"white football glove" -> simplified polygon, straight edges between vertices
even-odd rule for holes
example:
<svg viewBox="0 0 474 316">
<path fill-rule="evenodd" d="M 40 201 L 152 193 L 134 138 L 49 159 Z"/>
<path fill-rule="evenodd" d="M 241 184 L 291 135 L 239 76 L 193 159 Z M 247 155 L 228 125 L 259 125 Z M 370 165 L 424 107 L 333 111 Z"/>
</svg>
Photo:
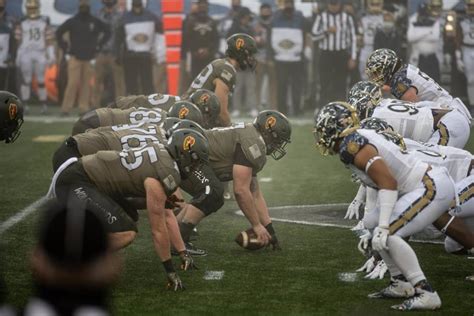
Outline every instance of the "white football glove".
<svg viewBox="0 0 474 316">
<path fill-rule="evenodd" d="M 372 272 L 376 265 L 376 261 L 374 256 L 372 256 L 365 262 L 363 266 L 356 270 L 358 272 L 363 272 L 368 273 Z"/>
<path fill-rule="evenodd" d="M 364 234 L 366 230 L 366 229 L 362 220 L 360 220 L 355 226 L 350 229 L 352 231 L 358 236 L 360 236 Z"/>
<path fill-rule="evenodd" d="M 372 235 L 369 230 L 366 230 L 364 234 L 360 235 L 360 240 L 358 245 L 358 249 L 364 256 L 368 256 L 370 250 L 369 247 L 369 243 L 372 237 Z"/>
<path fill-rule="evenodd" d="M 389 234 L 389 229 L 387 228 L 380 227 L 376 227 L 373 234 L 372 243 L 372 249 L 376 251 L 388 250 L 387 241 Z"/>
<path fill-rule="evenodd" d="M 345 215 L 344 219 L 349 219 L 349 220 L 354 218 L 358 220 L 359 218 L 359 211 L 364 204 L 364 202 L 359 200 L 356 197 L 350 204 Z"/>
<path fill-rule="evenodd" d="M 376 265 L 371 272 L 367 274 L 364 278 L 371 279 L 383 279 L 384 276 L 388 269 L 384 261 L 382 260 L 380 260 Z"/>
</svg>

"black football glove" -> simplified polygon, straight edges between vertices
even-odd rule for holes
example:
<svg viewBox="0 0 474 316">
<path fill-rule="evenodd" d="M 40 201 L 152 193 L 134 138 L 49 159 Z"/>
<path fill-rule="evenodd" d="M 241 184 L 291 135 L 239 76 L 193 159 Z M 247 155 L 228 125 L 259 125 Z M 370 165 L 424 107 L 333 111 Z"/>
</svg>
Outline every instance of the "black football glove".
<svg viewBox="0 0 474 316">
<path fill-rule="evenodd" d="M 167 286 L 166 285 L 167 290 L 174 290 L 172 291 L 184 290 L 185 288 L 185 287 L 176 272 L 171 272 L 167 274 L 168 279 Z"/>
<path fill-rule="evenodd" d="M 275 250 L 281 251 L 282 249 L 276 236 L 277 235 L 272 235 L 272 237 L 270 241 L 269 246 L 270 246 L 271 244 L 272 250 L 276 251 Z"/>
<path fill-rule="evenodd" d="M 180 268 L 185 271 L 196 269 L 197 271 L 198 267 L 195 265 L 194 260 L 190 254 L 189 255 L 188 251 L 183 251 L 181 252 L 180 253 L 181 263 Z"/>
</svg>

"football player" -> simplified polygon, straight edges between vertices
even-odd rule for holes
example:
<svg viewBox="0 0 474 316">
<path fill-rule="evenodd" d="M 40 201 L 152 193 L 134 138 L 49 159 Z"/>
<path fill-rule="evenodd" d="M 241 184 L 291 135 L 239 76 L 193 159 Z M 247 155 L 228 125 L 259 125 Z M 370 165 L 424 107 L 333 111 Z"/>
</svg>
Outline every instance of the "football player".
<svg viewBox="0 0 474 316">
<path fill-rule="evenodd" d="M 34 75 L 38 84 L 38 97 L 43 106 L 42 111 L 44 114 L 47 110 L 47 92 L 45 86 L 45 72 L 47 65 L 51 65 L 55 63 L 55 54 L 53 42 L 54 40 L 54 34 L 49 22 L 49 18 L 40 15 L 40 4 L 39 0 L 27 0 L 25 3 L 26 13 L 26 17 L 21 21 L 16 29 L 15 34 L 16 40 L 20 43 L 17 52 L 17 65 L 21 72 L 21 97 L 24 103 L 30 99 L 32 79 Z"/>
<path fill-rule="evenodd" d="M 394 99 L 382 99 L 381 89 L 375 83 L 367 81 L 362 81 L 355 84 L 351 89 L 348 95 L 348 102 L 352 105 L 356 107 L 360 120 L 369 117 L 375 117 L 380 118 L 388 122 L 396 131 L 404 137 L 418 141 L 463 148 L 467 140 L 469 133 L 465 131 L 461 131 L 458 122 L 465 121 L 465 116 L 460 112 L 456 110 L 440 107 L 437 102 L 429 101 L 412 102 Z"/>
<path fill-rule="evenodd" d="M 161 124 L 168 115 L 168 113 L 158 108 L 140 108 L 132 107 L 124 110 L 116 108 L 102 108 L 90 111 L 83 115 L 74 125 L 72 131 L 72 135 L 86 132 L 89 129 L 94 129 L 99 127 L 119 125 L 128 124 L 133 125 L 143 123 Z M 177 117 L 186 118 L 199 121 L 202 120 L 202 114 L 196 106 L 188 102 L 186 102 L 176 106 L 172 112 Z"/>
<path fill-rule="evenodd" d="M 368 59 L 366 65 L 366 70 L 369 80 L 382 87 L 389 89 L 395 98 L 405 101 L 415 102 L 424 101 L 433 101 L 441 108 L 453 110 L 446 114 L 438 123 L 437 127 L 439 132 L 437 136 L 441 142 L 443 138 L 453 138 L 451 145 L 462 149 L 469 139 L 471 115 L 462 101 L 458 98 L 453 98 L 449 93 L 430 77 L 413 65 L 408 64 L 404 64 L 394 51 L 387 49 L 378 49 L 371 54 Z M 446 130 L 446 125 L 449 121 L 452 128 L 449 135 L 443 135 Z"/>
<path fill-rule="evenodd" d="M 61 204 L 66 205 L 71 197 L 78 198 L 87 204 L 87 209 L 92 211 L 99 217 L 104 219 L 113 249 L 119 249 L 127 246 L 136 238 L 137 227 L 135 222 L 115 199 L 125 197 L 145 198 L 155 249 L 162 262 L 168 277 L 168 288 L 176 290 L 184 288 L 172 265 L 170 250 L 170 237 L 167 222 L 167 213 L 165 207 L 166 200 L 175 192 L 181 181 L 181 175 L 186 176 L 190 170 L 197 168 L 208 161 L 208 142 L 203 136 L 192 130 L 183 129 L 174 132 L 172 137 L 165 143 L 154 142 L 142 147 L 119 151 L 100 151 L 94 154 L 68 160 L 59 167 L 53 178 L 50 191 Z"/>
<path fill-rule="evenodd" d="M 171 106 L 176 102 L 182 99 L 178 96 L 168 95 L 166 94 L 156 93 L 149 95 L 136 95 L 122 96 L 117 98 L 114 102 L 111 103 L 106 107 L 111 108 L 118 108 L 124 110 L 133 107 L 140 108 L 138 107 L 149 108 L 159 108 L 167 112 Z"/>
<path fill-rule="evenodd" d="M 184 99 L 188 99 L 197 89 L 206 89 L 214 92 L 219 100 L 221 108 L 219 118 L 220 122 L 220 126 L 229 126 L 231 122 L 228 107 L 229 103 L 229 99 L 234 90 L 237 70 L 255 69 L 256 65 L 256 60 L 254 56 L 257 52 L 257 47 L 254 38 L 246 34 L 238 33 L 228 37 L 227 42 L 226 57 L 222 59 L 217 59 L 207 65 L 193 81 L 183 97 Z"/>
<path fill-rule="evenodd" d="M 362 34 L 362 46 L 360 50 L 359 61 L 359 67 L 360 75 L 363 80 L 367 80 L 367 76 L 365 73 L 365 64 L 369 55 L 374 49 L 374 42 L 376 30 L 383 27 L 383 0 L 367 0 L 367 13 L 360 19 L 359 26 L 359 33 Z"/>
<path fill-rule="evenodd" d="M 353 171 L 365 184 L 378 190 L 379 208 L 369 213 L 370 217 L 365 219 L 366 228 L 373 229 L 371 241 L 373 250 L 378 251 L 387 265 L 391 275 L 391 281 L 388 287 L 379 292 L 369 295 L 370 298 L 392 297 L 396 298 L 409 297 L 402 304 L 391 306 L 397 310 L 431 310 L 440 308 L 441 300 L 428 282 L 420 267 L 415 253 L 403 239 L 412 235 L 430 224 L 446 210 L 455 195 L 454 185 L 446 169 L 431 166 L 417 159 L 413 155 L 401 151 L 399 147 L 386 139 L 375 131 L 358 129 L 358 120 L 355 109 L 347 102 L 334 102 L 325 106 L 315 118 L 315 136 L 317 144 L 323 154 L 339 154 L 341 161 Z"/>
<path fill-rule="evenodd" d="M 5 143 L 12 143 L 19 137 L 20 133 L 20 129 L 23 123 L 23 108 L 22 103 L 19 98 L 15 95 L 7 91 L 0 91 L 0 141 L 5 141 Z"/>
<path fill-rule="evenodd" d="M 201 111 L 203 115 L 203 128 L 210 129 L 219 126 L 220 102 L 216 94 L 209 90 L 205 89 L 197 89 L 190 97 L 190 101 L 197 106 Z"/>
</svg>

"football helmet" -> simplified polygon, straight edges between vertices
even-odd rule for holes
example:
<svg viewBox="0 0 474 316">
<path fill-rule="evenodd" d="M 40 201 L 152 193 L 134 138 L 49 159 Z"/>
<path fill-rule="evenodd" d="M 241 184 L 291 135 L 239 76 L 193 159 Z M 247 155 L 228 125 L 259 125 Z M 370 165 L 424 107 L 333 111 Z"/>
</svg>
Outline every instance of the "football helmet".
<svg viewBox="0 0 474 316">
<path fill-rule="evenodd" d="M 193 121 L 186 119 L 182 119 L 175 123 L 170 129 L 166 130 L 167 135 L 172 135 L 174 131 L 185 128 L 185 129 L 189 129 L 194 130 L 199 133 L 206 137 L 205 134 L 204 129 L 197 123 Z"/>
<path fill-rule="evenodd" d="M 427 6 L 427 10 L 430 14 L 432 16 L 437 17 L 441 16 L 442 11 L 443 7 L 443 1 L 441 0 L 428 0 L 426 4 Z"/>
<path fill-rule="evenodd" d="M 402 136 L 396 132 L 390 124 L 383 120 L 379 118 L 374 117 L 370 117 L 365 119 L 360 122 L 360 128 L 367 129 L 375 130 L 378 134 L 382 135 L 385 139 L 395 144 L 401 148 L 399 149 L 405 150 L 407 149 L 406 145 Z"/>
<path fill-rule="evenodd" d="M 163 128 L 167 136 L 171 134 L 168 131 L 176 124 L 180 121 L 180 119 L 175 117 L 167 117 L 163 122 L 161 127 Z"/>
<path fill-rule="evenodd" d="M 198 107 L 201 111 L 203 115 L 203 126 L 206 128 L 212 128 L 214 124 L 220 113 L 220 102 L 216 95 L 212 91 L 205 89 L 197 89 L 190 97 L 190 101 Z"/>
<path fill-rule="evenodd" d="M 367 0 L 367 8 L 369 13 L 374 14 L 378 14 L 382 13 L 383 9 L 384 1 L 382 0 Z"/>
<path fill-rule="evenodd" d="M 401 65 L 401 60 L 396 54 L 393 50 L 382 48 L 383 49 L 378 49 L 371 53 L 367 60 L 366 65 L 365 71 L 370 81 L 371 81 L 381 86 L 389 82 L 391 79 L 394 73 Z"/>
<path fill-rule="evenodd" d="M 168 139 L 166 147 L 170 155 L 176 162 L 182 174 L 188 175 L 196 168 L 203 164 L 208 162 L 209 158 L 209 145 L 207 139 L 202 134 L 190 129 L 179 129 L 174 131 L 172 135 Z"/>
<path fill-rule="evenodd" d="M 257 64 L 257 62 L 253 55 L 257 53 L 257 47 L 255 39 L 249 35 L 242 33 L 238 33 L 231 36 L 226 40 L 227 46 L 226 53 L 225 51 L 227 57 L 234 58 L 239 64 L 239 68 L 242 70 L 250 69 L 254 70 Z"/>
<path fill-rule="evenodd" d="M 171 106 L 168 112 L 168 117 L 173 117 L 181 119 L 188 119 L 196 122 L 201 125 L 203 121 L 203 116 L 199 108 L 194 104 L 188 101 L 178 101 L 172 106 Z"/>
<path fill-rule="evenodd" d="M 264 139 L 266 146 L 266 154 L 271 156 L 277 161 L 287 154 L 285 148 L 287 144 L 291 142 L 291 125 L 287 117 L 278 111 L 272 110 L 264 110 L 258 114 L 253 123 Z"/>
<path fill-rule="evenodd" d="M 356 128 L 359 127 L 359 119 L 355 108 L 347 102 L 341 101 L 335 101 L 337 102 L 332 102 L 324 106 L 314 118 L 315 124 L 313 133 L 316 141 L 316 145 L 320 150 L 321 154 L 326 155 L 330 154 L 332 155 L 337 153 L 335 147 L 337 141 L 343 138 Z"/>
<path fill-rule="evenodd" d="M 474 0 L 465 0 L 465 9 L 467 14 L 470 15 L 474 15 Z"/>
<path fill-rule="evenodd" d="M 7 91 L 0 91 L 0 141 L 4 141 L 7 143 L 12 143 L 19 137 L 21 125 L 23 124 L 23 107 L 21 102 L 19 98 L 15 95 Z"/>
<path fill-rule="evenodd" d="M 379 105 L 382 98 L 382 92 L 379 86 L 372 82 L 368 81 L 359 81 L 352 87 L 348 94 L 348 102 L 356 108 L 359 119 L 363 119 L 372 116 L 374 108 Z"/>
<path fill-rule="evenodd" d="M 26 0 L 25 5 L 26 11 L 26 15 L 29 17 L 27 18 L 35 19 L 39 17 L 40 15 L 40 5 L 39 0 Z"/>
</svg>

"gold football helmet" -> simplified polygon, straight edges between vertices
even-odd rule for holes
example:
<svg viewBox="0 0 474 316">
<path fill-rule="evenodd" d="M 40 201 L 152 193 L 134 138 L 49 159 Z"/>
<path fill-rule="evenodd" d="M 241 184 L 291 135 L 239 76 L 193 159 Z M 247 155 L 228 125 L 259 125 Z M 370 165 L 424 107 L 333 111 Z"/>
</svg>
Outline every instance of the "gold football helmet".
<svg viewBox="0 0 474 316">
<path fill-rule="evenodd" d="M 35 19 L 39 17 L 40 15 L 40 4 L 39 0 L 26 0 L 25 6 L 26 10 L 26 13 L 29 18 Z"/>
</svg>

